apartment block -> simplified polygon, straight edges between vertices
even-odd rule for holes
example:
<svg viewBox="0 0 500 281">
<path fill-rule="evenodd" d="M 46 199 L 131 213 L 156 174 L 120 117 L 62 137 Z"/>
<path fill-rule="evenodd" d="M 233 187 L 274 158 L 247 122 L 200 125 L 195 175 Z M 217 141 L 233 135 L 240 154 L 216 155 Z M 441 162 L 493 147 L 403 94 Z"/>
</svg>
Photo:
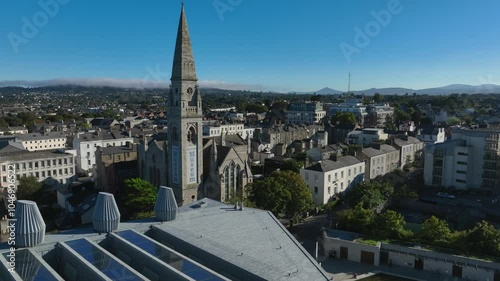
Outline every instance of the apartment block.
<svg viewBox="0 0 500 281">
<path fill-rule="evenodd" d="M 480 190 L 490 191 L 499 184 L 500 176 L 500 129 L 452 127 L 452 133 L 451 140 L 444 143 L 440 143 L 426 146 L 424 153 L 425 160 L 424 169 L 424 181 L 427 186 L 442 187 L 461 190 L 475 189 Z"/>
</svg>

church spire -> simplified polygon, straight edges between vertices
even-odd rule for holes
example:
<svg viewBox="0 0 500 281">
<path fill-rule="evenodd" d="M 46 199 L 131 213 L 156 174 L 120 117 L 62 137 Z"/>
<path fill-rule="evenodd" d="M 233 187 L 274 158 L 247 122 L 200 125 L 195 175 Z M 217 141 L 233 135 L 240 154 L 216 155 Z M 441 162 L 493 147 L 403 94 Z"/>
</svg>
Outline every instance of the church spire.
<svg viewBox="0 0 500 281">
<path fill-rule="evenodd" d="M 190 37 L 186 15 L 185 16 L 184 1 L 182 5 L 175 49 L 174 58 L 171 81 L 197 81 L 194 57 Z"/>
</svg>

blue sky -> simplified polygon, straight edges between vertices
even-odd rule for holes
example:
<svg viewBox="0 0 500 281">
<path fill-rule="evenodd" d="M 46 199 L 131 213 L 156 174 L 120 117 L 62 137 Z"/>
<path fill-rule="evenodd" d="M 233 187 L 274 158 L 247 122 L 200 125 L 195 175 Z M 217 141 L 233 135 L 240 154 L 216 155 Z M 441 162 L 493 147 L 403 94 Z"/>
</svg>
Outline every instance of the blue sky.
<svg viewBox="0 0 500 281">
<path fill-rule="evenodd" d="M 348 72 L 352 72 L 352 90 L 361 90 L 374 87 L 405 87 L 419 89 L 457 83 L 469 84 L 500 83 L 500 0 L 248 0 L 184 0 L 193 44 L 199 80 L 201 84 L 235 88 L 287 91 L 313 91 L 327 86 L 346 91 Z M 169 80 L 181 0 L 40 0 L 45 3 L 60 1 L 57 12 L 48 16 L 44 26 L 43 10 L 38 1 L 18 0 L 2 0 L 0 10 L 0 80 L 95 79 L 107 78 L 114 81 Z M 356 26 L 366 34 L 366 26 L 372 29 L 368 44 L 355 44 Z M 41 27 L 27 38 L 23 34 L 23 16 L 31 23 L 38 23 Z M 391 20 L 377 24 L 372 12 L 391 15 Z M 358 50 L 347 60 L 340 45 L 348 45 Z"/>
</svg>

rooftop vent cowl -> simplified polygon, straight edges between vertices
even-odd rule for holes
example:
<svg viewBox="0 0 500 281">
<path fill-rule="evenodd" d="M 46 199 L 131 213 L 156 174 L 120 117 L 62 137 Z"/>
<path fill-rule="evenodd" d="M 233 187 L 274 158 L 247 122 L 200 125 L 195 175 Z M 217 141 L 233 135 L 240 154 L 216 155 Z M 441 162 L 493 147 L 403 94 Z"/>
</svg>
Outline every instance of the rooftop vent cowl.
<svg viewBox="0 0 500 281">
<path fill-rule="evenodd" d="M 104 192 L 100 192 L 98 195 L 97 200 L 92 218 L 93 226 L 94 230 L 99 233 L 106 233 L 111 232 L 118 229 L 119 224 L 120 220 L 120 213 L 113 195 L 109 193 Z"/>
<path fill-rule="evenodd" d="M 43 242 L 45 237 L 46 224 L 45 224 L 41 214 L 36 203 L 32 201 L 26 200 L 19 200 L 16 204 L 15 215 L 15 219 L 17 219 L 15 230 L 15 242 L 17 248 L 29 247 L 33 247 Z"/>
<path fill-rule="evenodd" d="M 177 203 L 174 194 L 173 189 L 162 185 L 159 189 L 157 198 L 154 209 L 155 215 L 156 220 L 161 221 L 171 221 L 176 219 L 177 209 L 178 211 Z"/>
</svg>

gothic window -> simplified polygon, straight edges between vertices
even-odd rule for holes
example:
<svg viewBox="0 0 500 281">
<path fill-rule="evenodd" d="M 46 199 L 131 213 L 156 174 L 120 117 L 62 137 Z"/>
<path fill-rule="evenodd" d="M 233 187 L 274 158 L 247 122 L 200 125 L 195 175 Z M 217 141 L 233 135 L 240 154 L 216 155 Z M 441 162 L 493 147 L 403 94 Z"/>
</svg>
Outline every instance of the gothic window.
<svg viewBox="0 0 500 281">
<path fill-rule="evenodd" d="M 196 144 L 196 132 L 194 128 L 195 127 L 190 127 L 188 131 L 187 139 L 189 143 Z"/>
<path fill-rule="evenodd" d="M 225 201 L 229 200 L 232 195 L 241 194 L 242 190 L 241 169 L 240 165 L 237 165 L 233 162 L 231 162 L 224 170 L 223 178 L 224 182 L 225 192 Z M 236 192 L 236 194 L 232 193 Z"/>
<path fill-rule="evenodd" d="M 229 167 L 226 167 L 224 170 L 224 174 L 225 192 L 225 199 L 226 201 L 229 200 L 230 196 L 229 177 Z"/>
</svg>

